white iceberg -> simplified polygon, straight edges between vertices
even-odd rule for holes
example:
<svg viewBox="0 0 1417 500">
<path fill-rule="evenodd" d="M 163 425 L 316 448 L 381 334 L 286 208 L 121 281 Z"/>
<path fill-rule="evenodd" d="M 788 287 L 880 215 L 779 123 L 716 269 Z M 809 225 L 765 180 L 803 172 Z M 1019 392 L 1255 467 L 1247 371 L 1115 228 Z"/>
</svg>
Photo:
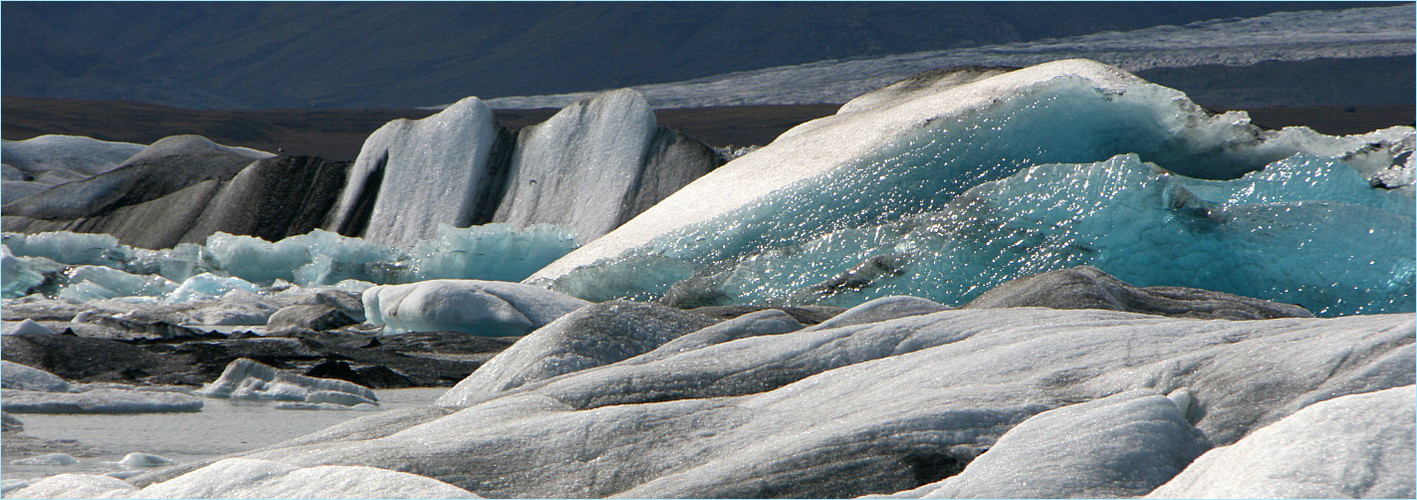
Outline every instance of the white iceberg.
<svg viewBox="0 0 1417 500">
<path fill-rule="evenodd" d="M 490 108 L 477 98 L 469 97 L 432 116 L 419 120 L 394 120 L 375 131 L 365 142 L 348 176 L 347 184 L 327 219 L 326 228 L 341 234 L 362 236 L 372 242 L 388 245 L 407 245 L 432 236 L 439 223 L 463 228 L 471 225 L 479 203 L 486 203 L 482 192 L 490 188 L 488 162 L 498 135 L 498 128 Z M 363 217 L 367 217 L 366 227 L 355 227 Z"/>
<path fill-rule="evenodd" d="M 10 361 L 0 361 L 0 388 L 32 391 L 51 392 L 67 392 L 72 388 L 69 382 L 49 372 Z"/>
<path fill-rule="evenodd" d="M 218 379 L 194 392 L 199 395 L 216 398 L 292 401 L 315 404 L 328 403 L 349 406 L 362 404 L 377 405 L 378 398 L 371 389 L 344 380 L 309 377 L 286 372 L 247 358 L 241 358 L 231 362 Z"/>
<path fill-rule="evenodd" d="M 588 303 L 564 294 L 518 283 L 472 280 L 430 280 L 417 283 L 371 287 L 363 292 L 363 303 L 368 322 L 386 325 L 385 333 L 441 331 L 457 331 L 484 336 L 515 336 L 524 335 Z"/>
<path fill-rule="evenodd" d="M 91 413 L 114 414 L 181 412 L 198 412 L 204 406 L 200 399 L 184 393 L 164 391 L 153 391 L 123 388 L 97 388 L 79 392 L 48 392 L 8 389 L 0 392 L 5 411 L 16 413 Z"/>
</svg>

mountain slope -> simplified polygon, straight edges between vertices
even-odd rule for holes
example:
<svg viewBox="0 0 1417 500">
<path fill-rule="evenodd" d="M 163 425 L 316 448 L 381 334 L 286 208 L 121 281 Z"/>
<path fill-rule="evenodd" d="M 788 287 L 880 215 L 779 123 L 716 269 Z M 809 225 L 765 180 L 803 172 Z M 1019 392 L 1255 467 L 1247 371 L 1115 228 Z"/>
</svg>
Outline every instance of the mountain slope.
<svg viewBox="0 0 1417 500">
<path fill-rule="evenodd" d="M 452 102 L 471 94 L 486 98 L 606 89 L 817 61 L 1018 42 L 1231 17 L 1252 17 L 1271 12 L 1352 7 L 1342 3 L 1012 3 L 814 3 L 475 2 L 471 3 L 339 2 L 6 2 L 0 8 L 4 96 L 126 100 L 196 108 L 321 108 L 416 107 Z"/>
</svg>

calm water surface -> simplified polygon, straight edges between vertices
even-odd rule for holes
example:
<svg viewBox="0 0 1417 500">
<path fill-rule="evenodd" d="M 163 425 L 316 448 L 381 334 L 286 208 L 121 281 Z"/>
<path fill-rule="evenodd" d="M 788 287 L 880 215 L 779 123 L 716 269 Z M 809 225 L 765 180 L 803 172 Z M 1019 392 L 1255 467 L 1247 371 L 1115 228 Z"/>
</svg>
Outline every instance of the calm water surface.
<svg viewBox="0 0 1417 500">
<path fill-rule="evenodd" d="M 33 478 L 68 472 L 85 473 L 105 473 L 124 469 L 117 465 L 101 463 L 118 461 L 130 452 L 145 452 L 186 463 L 257 448 L 314 432 L 344 421 L 396 408 L 429 405 L 448 388 L 377 389 L 382 410 L 371 411 L 311 410 L 276 410 L 274 401 L 251 401 L 204 398 L 202 412 L 117 415 L 68 415 L 16 414 L 24 423 L 24 435 L 45 439 L 74 439 L 107 452 L 99 456 L 78 458 L 80 464 L 65 466 L 37 466 L 15 465 L 9 463 L 24 456 L 5 456 L 0 475 L 5 480 Z"/>
</svg>

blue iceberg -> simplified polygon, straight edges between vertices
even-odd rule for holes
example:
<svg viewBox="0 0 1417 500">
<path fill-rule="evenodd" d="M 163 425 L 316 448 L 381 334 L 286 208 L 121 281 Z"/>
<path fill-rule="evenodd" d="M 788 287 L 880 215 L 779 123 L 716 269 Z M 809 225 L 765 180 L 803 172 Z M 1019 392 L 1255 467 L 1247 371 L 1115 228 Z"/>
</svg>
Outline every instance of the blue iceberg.
<svg viewBox="0 0 1417 500">
<path fill-rule="evenodd" d="M 1414 239 L 1410 127 L 1397 127 L 1360 136 L 1329 137 L 1301 128 L 1261 132 L 1242 113 L 1208 114 L 1175 90 L 1117 77 L 1083 78 L 1068 72 L 1105 72 L 1083 63 L 1067 62 L 1028 69 L 1034 80 L 1008 74 L 951 90 L 983 103 L 928 118 L 861 155 L 802 176 L 751 200 L 694 221 L 687 215 L 697 196 L 739 187 L 721 184 L 744 179 L 734 163 L 761 169 L 774 167 L 749 160 L 779 145 L 750 154 L 699 181 L 606 239 L 643 240 L 616 253 L 613 243 L 587 246 L 528 280 L 592 301 L 620 298 L 660 300 L 685 307 L 736 303 L 853 305 L 888 295 L 914 295 L 957 306 L 1005 280 L 1088 263 L 1138 286 L 1189 286 L 1299 304 L 1323 316 L 1413 311 Z M 831 127 L 870 112 L 855 112 L 788 131 L 770 163 L 822 155 L 811 147 L 846 136 Z M 1007 92 L 995 80 L 1006 77 L 1025 82 Z M 875 114 L 905 114 L 910 101 Z"/>
</svg>

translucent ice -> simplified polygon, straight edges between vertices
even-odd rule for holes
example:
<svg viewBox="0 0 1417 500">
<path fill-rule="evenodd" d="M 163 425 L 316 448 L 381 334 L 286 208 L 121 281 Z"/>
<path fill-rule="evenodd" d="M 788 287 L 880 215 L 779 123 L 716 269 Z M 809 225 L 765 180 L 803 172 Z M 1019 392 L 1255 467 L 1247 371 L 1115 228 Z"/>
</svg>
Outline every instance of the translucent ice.
<svg viewBox="0 0 1417 500">
<path fill-rule="evenodd" d="M 888 107 L 862 110 L 801 125 L 770 145 L 718 169 L 613 232 L 541 270 L 529 280 L 585 299 L 691 297 L 686 306 L 734 303 L 851 305 L 892 294 L 922 297 L 957 305 L 1008 279 L 1088 263 L 1132 284 L 1192 286 L 1302 305 L 1324 316 L 1413 310 L 1413 206 L 1411 186 L 1372 187 L 1383 173 L 1410 169 L 1401 151 L 1413 130 L 1401 126 L 1360 136 L 1328 137 L 1307 130 L 1259 131 L 1242 112 L 1211 116 L 1176 91 L 1145 83 L 1116 69 L 1084 61 L 1062 61 L 964 84 Z"/>
<path fill-rule="evenodd" d="M 149 250 L 122 245 L 110 235 L 56 232 L 35 234 L 5 233 L 2 253 L 4 297 L 11 298 L 39 292 L 58 298 L 88 300 L 130 296 L 165 297 L 169 303 L 218 297 L 234 288 L 255 291 L 281 280 L 301 286 L 328 286 L 351 280 L 383 284 L 393 284 L 445 278 L 517 281 L 578 247 L 572 233 L 555 226 L 534 226 L 519 230 L 505 223 L 457 229 L 446 224 L 438 227 L 435 236 L 400 249 L 321 230 L 272 242 L 254 237 L 217 233 L 206 239 L 205 245 L 183 244 L 167 250 Z"/>
</svg>

